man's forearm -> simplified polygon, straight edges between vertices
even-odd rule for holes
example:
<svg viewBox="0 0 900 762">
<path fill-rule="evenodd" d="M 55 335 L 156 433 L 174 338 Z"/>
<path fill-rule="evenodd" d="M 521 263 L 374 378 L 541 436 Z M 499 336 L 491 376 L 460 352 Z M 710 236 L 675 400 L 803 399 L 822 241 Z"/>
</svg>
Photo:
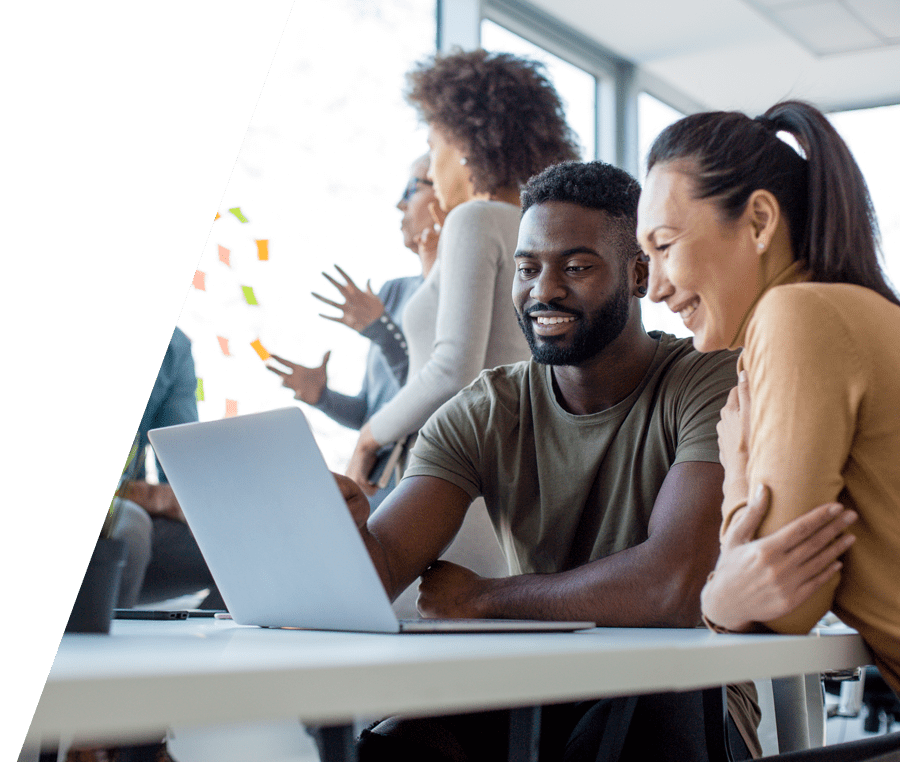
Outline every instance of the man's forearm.
<svg viewBox="0 0 900 762">
<path fill-rule="evenodd" d="M 648 558 L 645 548 L 638 546 L 565 573 L 524 575 L 495 580 L 481 580 L 472 598 L 472 615 L 493 618 L 559 619 L 593 621 L 600 626 L 637 626 L 688 627 L 700 622 L 700 592 L 706 577 L 713 567 L 715 558 L 700 564 L 693 563 L 676 566 Z"/>
</svg>

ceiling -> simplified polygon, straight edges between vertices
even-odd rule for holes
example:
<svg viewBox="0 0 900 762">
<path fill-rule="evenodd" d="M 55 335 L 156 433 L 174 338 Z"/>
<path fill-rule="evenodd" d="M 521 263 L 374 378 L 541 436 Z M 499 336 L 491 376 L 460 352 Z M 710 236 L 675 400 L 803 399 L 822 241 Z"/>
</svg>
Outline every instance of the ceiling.
<svg viewBox="0 0 900 762">
<path fill-rule="evenodd" d="M 532 5 L 577 30 L 708 109 L 738 109 L 758 114 L 780 99 L 797 98 L 811 101 L 827 111 L 900 103 L 900 0 L 634 0 L 611 2 L 580 0 L 531 0 Z"/>
</svg>

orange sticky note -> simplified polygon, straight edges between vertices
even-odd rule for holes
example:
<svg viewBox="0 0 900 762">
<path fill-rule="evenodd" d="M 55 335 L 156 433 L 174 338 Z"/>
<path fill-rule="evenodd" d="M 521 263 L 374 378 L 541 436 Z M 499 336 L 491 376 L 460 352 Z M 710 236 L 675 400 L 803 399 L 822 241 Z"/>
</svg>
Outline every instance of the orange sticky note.
<svg viewBox="0 0 900 762">
<path fill-rule="evenodd" d="M 225 417 L 232 417 L 237 416 L 237 401 L 226 399 L 225 402 Z"/>
<path fill-rule="evenodd" d="M 230 356 L 229 346 L 228 339 L 220 336 L 216 336 L 218 341 L 221 349 L 224 355 Z"/>
<path fill-rule="evenodd" d="M 269 259 L 268 240 L 261 240 L 257 239 L 256 242 L 258 250 L 258 256 L 259 260 L 265 261 Z"/>
<path fill-rule="evenodd" d="M 214 220 L 214 221 L 219 219 L 222 216 L 217 212 L 215 217 Z"/>
<path fill-rule="evenodd" d="M 230 267 L 230 250 L 218 244 L 218 256 L 220 261 L 226 265 Z"/>
<path fill-rule="evenodd" d="M 201 271 L 197 270 L 194 275 L 192 283 L 193 287 L 199 290 L 205 290 L 205 273 Z"/>
<path fill-rule="evenodd" d="M 251 345 L 256 352 L 263 361 L 269 359 L 270 355 L 268 351 L 264 347 L 259 339 L 252 341 Z"/>
</svg>

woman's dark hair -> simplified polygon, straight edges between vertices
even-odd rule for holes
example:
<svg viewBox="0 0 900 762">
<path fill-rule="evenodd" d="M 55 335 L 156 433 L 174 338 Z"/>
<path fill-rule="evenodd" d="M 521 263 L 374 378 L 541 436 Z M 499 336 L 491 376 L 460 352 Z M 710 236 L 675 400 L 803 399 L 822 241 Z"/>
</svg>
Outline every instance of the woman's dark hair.
<svg viewBox="0 0 900 762">
<path fill-rule="evenodd" d="M 560 98 L 544 74 L 542 64 L 506 53 L 489 53 L 483 50 L 435 56 L 419 63 L 407 75 L 406 98 L 417 110 L 423 120 L 444 130 L 466 156 L 476 193 L 492 192 L 505 187 L 519 187 L 530 177 L 552 164 L 579 157 L 573 134 L 566 123 Z"/>
<path fill-rule="evenodd" d="M 669 126 L 654 141 L 648 157 L 648 173 L 655 164 L 686 159 L 697 199 L 714 198 L 727 219 L 736 219 L 742 213 L 751 194 L 760 188 L 771 192 L 778 201 L 788 225 L 795 260 L 801 261 L 813 281 L 850 283 L 868 287 L 898 305 L 900 300 L 886 279 L 879 262 L 879 239 L 877 222 L 865 180 L 844 141 L 822 113 L 808 103 L 788 100 L 775 105 L 754 120 L 739 112 L 714 112 L 691 115 Z M 804 154 L 804 158 L 777 135 L 780 131 L 792 135 Z"/>
</svg>

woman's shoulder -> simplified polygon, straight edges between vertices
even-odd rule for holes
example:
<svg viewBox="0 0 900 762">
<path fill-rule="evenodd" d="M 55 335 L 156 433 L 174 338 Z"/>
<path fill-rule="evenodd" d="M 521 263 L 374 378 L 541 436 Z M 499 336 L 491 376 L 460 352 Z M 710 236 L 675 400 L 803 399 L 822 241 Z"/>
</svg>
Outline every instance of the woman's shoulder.
<svg viewBox="0 0 900 762">
<path fill-rule="evenodd" d="M 753 322 L 784 328 L 783 319 L 793 326 L 808 325 L 812 328 L 822 328 L 838 324 L 852 330 L 858 324 L 863 327 L 870 323 L 875 313 L 896 311 L 900 319 L 900 309 L 872 289 L 853 284 L 842 283 L 803 282 L 777 286 L 769 290 L 761 299 L 753 317 Z"/>
<path fill-rule="evenodd" d="M 517 225 L 521 214 L 519 207 L 504 202 L 482 199 L 476 199 L 462 203 L 449 212 L 445 224 L 457 221 L 470 225 L 479 223 L 490 225 L 512 221 Z"/>
</svg>

